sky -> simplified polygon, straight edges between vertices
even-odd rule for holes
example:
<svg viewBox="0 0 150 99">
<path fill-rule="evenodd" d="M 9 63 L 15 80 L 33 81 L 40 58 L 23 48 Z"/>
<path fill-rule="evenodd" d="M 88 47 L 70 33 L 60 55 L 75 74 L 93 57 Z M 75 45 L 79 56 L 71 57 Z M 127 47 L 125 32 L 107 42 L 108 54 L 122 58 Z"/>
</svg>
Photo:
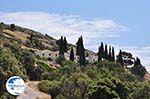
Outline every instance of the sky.
<svg viewBox="0 0 150 99">
<path fill-rule="evenodd" d="M 12 0 L 0 0 L 0 21 L 5 22 L 3 23 L 9 24 L 13 23 L 17 25 L 33 29 L 40 32 L 44 34 L 48 34 L 58 39 L 62 35 L 67 37 L 68 42 L 75 44 L 79 36 L 83 35 L 85 47 L 91 50 L 96 51 L 101 42 L 107 43 L 109 45 L 113 45 L 116 50 L 116 54 L 118 54 L 118 50 L 121 49 L 124 51 L 131 52 L 135 58 L 138 56 L 141 60 L 143 65 L 147 66 L 147 67 L 150 72 L 150 39 L 149 41 L 150 33 L 150 12 L 149 14 L 150 5 L 149 7 L 150 1 L 148 0 L 52 0 Z"/>
</svg>

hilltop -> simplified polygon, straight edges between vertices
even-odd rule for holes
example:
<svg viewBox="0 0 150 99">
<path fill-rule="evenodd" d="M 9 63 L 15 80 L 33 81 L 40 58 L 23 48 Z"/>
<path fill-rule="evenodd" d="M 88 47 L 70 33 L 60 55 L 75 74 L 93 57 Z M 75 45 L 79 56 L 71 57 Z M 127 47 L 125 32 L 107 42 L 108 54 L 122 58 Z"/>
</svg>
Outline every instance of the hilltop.
<svg viewBox="0 0 150 99">
<path fill-rule="evenodd" d="M 30 29 L 24 28 L 19 26 L 13 25 L 15 24 L 7 25 L 3 23 L 1 23 L 1 28 L 3 29 L 3 33 L 0 35 L 2 36 L 9 39 L 20 42 L 22 45 L 23 46 L 31 46 L 29 45 L 28 44 L 29 40 L 31 35 L 34 36 L 35 44 L 36 45 L 31 47 L 33 48 L 38 49 L 47 49 L 54 50 L 58 50 L 56 42 L 56 39 L 52 38 L 53 37 L 46 35 L 48 34 L 43 35 L 42 33 L 37 32 Z M 42 44 L 40 45 L 44 48 L 40 48 L 40 46 L 36 47 L 38 46 L 35 46 L 39 44 Z"/>
</svg>

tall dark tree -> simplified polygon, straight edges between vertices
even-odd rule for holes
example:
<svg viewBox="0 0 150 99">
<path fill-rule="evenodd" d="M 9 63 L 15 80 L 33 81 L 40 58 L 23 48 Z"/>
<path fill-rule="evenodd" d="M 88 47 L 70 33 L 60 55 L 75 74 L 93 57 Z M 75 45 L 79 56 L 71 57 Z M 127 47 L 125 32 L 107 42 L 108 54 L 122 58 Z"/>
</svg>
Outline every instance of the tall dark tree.
<svg viewBox="0 0 150 99">
<path fill-rule="evenodd" d="M 64 39 L 62 35 L 61 38 L 58 40 L 56 42 L 59 47 L 59 54 L 64 55 L 65 51 L 66 53 L 68 49 L 68 44 L 65 36 Z"/>
<path fill-rule="evenodd" d="M 123 67 L 124 65 L 122 55 L 122 51 L 120 49 L 119 55 L 117 57 L 117 62 L 119 62 Z"/>
<path fill-rule="evenodd" d="M 141 62 L 139 58 L 137 57 L 134 63 L 134 65 L 141 65 Z"/>
<path fill-rule="evenodd" d="M 74 61 L 74 51 L 72 47 L 71 49 L 70 56 L 70 60 L 73 61 Z"/>
<path fill-rule="evenodd" d="M 108 59 L 110 61 L 112 61 L 112 55 L 111 46 L 109 46 L 109 50 Z"/>
<path fill-rule="evenodd" d="M 80 40 L 81 47 L 80 50 L 81 48 L 80 53 L 80 66 L 83 65 L 85 65 L 85 51 L 83 41 L 82 35 L 80 38 L 81 42 Z"/>
<path fill-rule="evenodd" d="M 76 51 L 76 53 L 79 57 L 80 66 L 83 65 L 85 65 L 85 51 L 83 43 L 83 40 L 82 35 L 78 40 L 76 44 L 77 44 Z"/>
<path fill-rule="evenodd" d="M 83 49 L 84 51 L 83 41 L 82 36 L 80 37 L 79 38 L 76 44 L 77 45 L 76 50 L 76 55 L 81 55 L 82 51 Z"/>
<path fill-rule="evenodd" d="M 98 50 L 98 61 L 101 61 L 102 59 L 102 46 L 100 46 Z"/>
<path fill-rule="evenodd" d="M 79 55 L 80 51 L 80 45 L 81 39 L 79 38 L 76 44 L 77 45 L 76 48 L 76 55 Z"/>
<path fill-rule="evenodd" d="M 61 36 L 61 38 L 59 42 L 59 54 L 64 55 L 64 43 L 63 36 Z"/>
<path fill-rule="evenodd" d="M 105 45 L 104 58 L 107 59 L 108 59 L 108 53 L 107 44 L 105 44 Z"/>
<path fill-rule="evenodd" d="M 81 56 L 80 54 L 80 61 L 79 59 L 80 63 L 80 66 L 85 65 L 85 53 L 83 52 Z"/>
<path fill-rule="evenodd" d="M 101 43 L 101 49 L 102 57 L 103 59 L 105 55 L 104 54 L 104 45 L 102 41 Z"/>
<path fill-rule="evenodd" d="M 113 63 L 115 60 L 115 56 L 114 47 L 112 47 L 112 59 Z"/>
<path fill-rule="evenodd" d="M 83 40 L 82 35 L 80 38 L 81 40 L 81 45 L 84 49 Z"/>
<path fill-rule="evenodd" d="M 64 52 L 67 52 L 68 47 L 68 43 L 67 42 L 66 37 L 64 37 Z"/>
</svg>

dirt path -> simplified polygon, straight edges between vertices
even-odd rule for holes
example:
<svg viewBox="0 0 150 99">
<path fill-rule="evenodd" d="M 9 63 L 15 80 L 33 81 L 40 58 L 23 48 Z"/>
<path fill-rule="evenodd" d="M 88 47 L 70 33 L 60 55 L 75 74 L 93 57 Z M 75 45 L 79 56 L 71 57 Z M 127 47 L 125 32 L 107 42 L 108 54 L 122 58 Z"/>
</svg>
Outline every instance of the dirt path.
<svg viewBox="0 0 150 99">
<path fill-rule="evenodd" d="M 17 99 L 51 99 L 51 96 L 42 92 L 39 91 L 37 87 L 37 86 L 39 82 L 37 81 L 29 81 L 27 82 L 26 83 L 26 88 L 24 92 L 25 93 L 22 93 L 19 97 L 18 95 Z"/>
</svg>

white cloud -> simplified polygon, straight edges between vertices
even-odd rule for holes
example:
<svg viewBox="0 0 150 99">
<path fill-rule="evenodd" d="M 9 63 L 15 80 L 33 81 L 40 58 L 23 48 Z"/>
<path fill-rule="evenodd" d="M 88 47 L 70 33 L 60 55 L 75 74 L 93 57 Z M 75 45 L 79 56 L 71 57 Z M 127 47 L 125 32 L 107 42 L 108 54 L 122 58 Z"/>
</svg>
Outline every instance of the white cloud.
<svg viewBox="0 0 150 99">
<path fill-rule="evenodd" d="M 92 19 L 87 20 L 80 17 L 80 16 L 62 14 L 52 14 L 41 12 L 15 12 L 13 13 L 4 13 L 0 16 L 0 20 L 7 23 L 14 23 L 20 26 L 21 26 L 33 29 L 43 33 L 46 33 L 56 38 L 58 38 L 62 35 L 67 36 L 69 42 L 74 43 L 76 42 L 78 37 L 82 35 L 83 35 L 85 43 L 85 45 L 89 45 L 91 40 L 95 39 L 106 38 L 115 38 L 121 36 L 116 32 L 124 31 L 128 30 L 128 28 L 119 24 L 112 20 L 108 20 Z"/>
</svg>

